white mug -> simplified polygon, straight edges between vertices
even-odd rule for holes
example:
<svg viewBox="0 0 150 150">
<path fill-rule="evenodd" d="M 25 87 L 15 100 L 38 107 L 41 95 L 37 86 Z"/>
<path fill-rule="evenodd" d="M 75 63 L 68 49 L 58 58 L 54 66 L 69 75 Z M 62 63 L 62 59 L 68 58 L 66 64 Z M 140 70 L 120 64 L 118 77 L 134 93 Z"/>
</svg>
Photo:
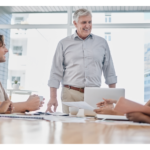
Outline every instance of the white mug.
<svg viewBox="0 0 150 150">
<path fill-rule="evenodd" d="M 75 107 L 69 107 L 69 111 L 71 115 L 77 115 L 77 114 L 79 110 L 79 108 Z"/>
</svg>

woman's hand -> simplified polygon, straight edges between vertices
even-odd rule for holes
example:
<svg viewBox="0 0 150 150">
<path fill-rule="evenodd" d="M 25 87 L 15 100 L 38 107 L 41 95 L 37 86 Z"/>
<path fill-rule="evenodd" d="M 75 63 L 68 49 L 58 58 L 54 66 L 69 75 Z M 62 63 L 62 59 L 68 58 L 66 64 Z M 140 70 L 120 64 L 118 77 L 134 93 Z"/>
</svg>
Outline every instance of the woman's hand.
<svg viewBox="0 0 150 150">
<path fill-rule="evenodd" d="M 113 115 L 117 115 L 117 113 L 112 109 L 114 108 L 109 107 L 105 107 L 103 108 L 95 109 L 94 112 L 98 114 L 106 114 Z"/>
<path fill-rule="evenodd" d="M 101 102 L 97 104 L 97 107 L 102 107 L 111 106 L 115 103 L 117 103 L 117 100 L 107 99 L 103 98 L 104 102 Z"/>
<path fill-rule="evenodd" d="M 7 101 L 3 101 L 0 106 L 0 113 L 11 113 L 13 110 L 13 106 L 11 101 L 9 100 L 5 100 Z"/>
</svg>

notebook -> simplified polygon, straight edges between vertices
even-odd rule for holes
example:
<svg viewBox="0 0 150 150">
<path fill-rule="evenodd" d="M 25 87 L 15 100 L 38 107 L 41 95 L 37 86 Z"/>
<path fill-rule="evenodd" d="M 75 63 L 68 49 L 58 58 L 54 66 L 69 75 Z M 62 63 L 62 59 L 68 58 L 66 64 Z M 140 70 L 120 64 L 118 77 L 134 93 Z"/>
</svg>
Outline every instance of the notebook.
<svg viewBox="0 0 150 150">
<path fill-rule="evenodd" d="M 148 106 L 143 105 L 130 100 L 126 99 L 122 97 L 121 97 L 117 103 L 114 109 L 116 111 L 120 113 L 125 114 L 132 112 L 139 112 L 144 113 L 150 115 L 150 107 Z"/>
<path fill-rule="evenodd" d="M 25 115 L 21 115 L 7 114 L 0 114 L 0 117 L 5 118 L 17 118 L 30 119 L 44 119 L 44 117 L 40 116 L 35 116 Z"/>
<path fill-rule="evenodd" d="M 125 117 L 127 116 L 114 115 L 105 115 L 97 114 L 96 117 L 97 119 L 108 120 L 119 120 L 126 121 L 129 120 Z"/>
</svg>

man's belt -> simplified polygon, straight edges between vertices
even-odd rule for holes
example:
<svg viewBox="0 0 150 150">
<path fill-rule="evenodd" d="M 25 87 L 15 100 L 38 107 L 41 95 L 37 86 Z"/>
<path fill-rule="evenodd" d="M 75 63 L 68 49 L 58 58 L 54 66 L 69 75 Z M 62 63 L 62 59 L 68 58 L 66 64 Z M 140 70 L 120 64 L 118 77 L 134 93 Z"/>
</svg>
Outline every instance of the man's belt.
<svg viewBox="0 0 150 150">
<path fill-rule="evenodd" d="M 79 88 L 67 85 L 65 85 L 63 86 L 68 88 L 71 89 L 78 91 L 82 93 L 84 93 L 84 88 Z"/>
</svg>

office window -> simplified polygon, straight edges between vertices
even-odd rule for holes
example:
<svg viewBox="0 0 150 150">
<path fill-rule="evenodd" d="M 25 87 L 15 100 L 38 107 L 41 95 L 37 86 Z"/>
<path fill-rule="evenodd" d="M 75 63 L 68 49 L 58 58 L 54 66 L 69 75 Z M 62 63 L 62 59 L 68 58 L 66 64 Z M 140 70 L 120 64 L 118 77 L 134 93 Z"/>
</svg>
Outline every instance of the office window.
<svg viewBox="0 0 150 150">
<path fill-rule="evenodd" d="M 62 13 L 32 13 L 16 14 L 12 14 L 12 19 L 11 24 L 67 24 L 67 21 L 68 17 L 66 12 Z"/>
<path fill-rule="evenodd" d="M 14 46 L 23 45 L 22 47 L 23 51 L 21 57 L 17 57 L 9 53 L 10 57 L 9 62 L 9 70 L 22 70 L 24 69 L 26 73 L 25 77 L 25 88 L 29 89 L 30 88 L 34 90 L 41 91 L 45 92 L 47 90 L 43 90 L 48 79 L 51 61 L 53 57 L 53 52 L 55 51 L 58 41 L 66 36 L 67 32 L 65 32 L 66 29 L 49 29 L 51 30 L 45 29 L 44 30 L 38 29 L 28 29 L 24 35 L 20 28 L 20 30 L 16 32 L 19 29 L 15 29 L 15 33 L 16 34 L 11 37 L 12 41 L 17 39 L 18 43 L 12 44 Z M 128 70 L 127 72 L 132 72 L 134 67 L 134 71 L 136 71 L 136 78 L 141 79 L 139 74 L 141 69 L 139 65 L 144 63 L 139 63 L 141 57 L 137 57 L 137 54 L 144 51 L 143 48 L 144 43 L 143 42 L 143 29 L 126 29 L 94 29 L 92 32 L 95 30 L 95 34 L 104 37 L 107 41 L 111 41 L 109 44 L 115 67 L 116 73 L 118 77 L 118 81 L 117 85 L 126 89 L 126 97 L 135 100 L 143 101 L 144 93 L 141 98 L 140 95 L 141 92 L 137 92 L 139 87 L 135 87 L 127 83 L 135 83 L 136 86 L 137 80 L 134 82 L 135 78 L 135 75 L 127 73 L 127 75 L 124 70 Z M 143 17 L 143 13 L 110 13 L 112 14 L 104 13 L 92 13 L 93 17 L 93 23 L 102 23 L 106 22 L 109 23 L 113 21 L 113 23 L 141 23 L 145 22 L 142 17 Z M 30 24 L 59 24 L 59 23 L 63 24 L 67 24 L 67 13 L 60 14 L 58 13 L 45 14 L 45 13 L 40 14 L 28 14 L 28 16 L 23 16 L 24 20 L 22 21 L 21 16 L 16 16 L 20 18 L 20 22 L 23 22 Z M 26 47 L 18 41 L 18 39 L 24 40 L 23 39 L 27 38 Z M 128 82 L 124 83 L 125 79 L 128 79 Z M 110 35 L 104 33 L 109 32 L 111 31 Z M 24 55 L 24 53 L 26 50 L 28 54 Z M 111 34 L 113 35 L 113 40 L 112 42 Z M 61 19 L 52 19 L 59 17 Z M 138 82 L 142 82 L 143 85 L 143 81 L 139 80 Z M 60 34 L 61 30 L 65 30 Z M 11 45 L 11 53 L 13 49 Z M 149 57 L 145 57 L 147 61 Z M 101 30 L 101 33 L 97 31 Z M 48 67 L 42 67 L 46 65 Z M 51 43 L 48 41 L 53 41 Z M 11 34 L 12 32 L 14 29 L 12 29 Z M 23 79 L 21 75 L 22 81 Z M 49 95 L 49 93 L 45 95 Z M 138 70 L 135 69 L 138 68 Z M 133 92 L 136 91 L 136 93 Z"/>
<path fill-rule="evenodd" d="M 105 32 L 105 38 L 107 41 L 111 41 L 111 33 L 109 32 Z"/>
<path fill-rule="evenodd" d="M 20 55 L 21 57 L 23 49 L 22 46 L 13 46 L 13 54 Z"/>
<path fill-rule="evenodd" d="M 24 17 L 15 17 L 15 24 L 22 24 L 20 23 L 24 21 Z"/>
<path fill-rule="evenodd" d="M 108 40 L 109 41 L 111 41 L 111 35 L 107 36 L 109 37 Z"/>
<path fill-rule="evenodd" d="M 11 82 L 13 86 L 15 80 L 17 80 L 19 85 L 20 85 L 21 77 L 16 76 L 12 76 L 12 78 Z"/>
<path fill-rule="evenodd" d="M 145 92 L 149 92 L 150 91 L 150 87 L 146 87 L 144 88 Z"/>
<path fill-rule="evenodd" d="M 111 20 L 111 14 L 105 14 L 105 23 L 108 23 L 109 22 L 110 24 Z"/>
<path fill-rule="evenodd" d="M 14 31 L 16 35 L 22 35 L 26 34 L 26 29 L 15 29 Z"/>
<path fill-rule="evenodd" d="M 109 22 L 111 22 L 111 15 L 109 18 Z"/>
<path fill-rule="evenodd" d="M 93 24 L 106 23 L 150 23 L 150 13 L 145 13 L 141 12 L 137 13 L 136 11 L 136 13 L 132 13 L 131 11 L 131 13 L 127 12 L 123 13 L 124 12 L 120 13 L 104 13 L 92 12 L 92 22 Z"/>
<path fill-rule="evenodd" d="M 150 99 L 150 94 L 146 94 L 145 96 L 144 94 L 144 99 Z"/>
<path fill-rule="evenodd" d="M 144 38 L 145 42 L 144 47 L 144 71 L 145 75 L 144 77 L 148 79 L 150 78 L 150 30 L 148 29 L 146 29 L 145 32 Z M 146 80 L 148 81 L 145 83 L 144 93 L 145 91 L 146 96 L 144 96 L 144 101 L 147 102 L 150 98 L 150 88 L 146 86 L 150 86 L 150 80 Z"/>
</svg>

